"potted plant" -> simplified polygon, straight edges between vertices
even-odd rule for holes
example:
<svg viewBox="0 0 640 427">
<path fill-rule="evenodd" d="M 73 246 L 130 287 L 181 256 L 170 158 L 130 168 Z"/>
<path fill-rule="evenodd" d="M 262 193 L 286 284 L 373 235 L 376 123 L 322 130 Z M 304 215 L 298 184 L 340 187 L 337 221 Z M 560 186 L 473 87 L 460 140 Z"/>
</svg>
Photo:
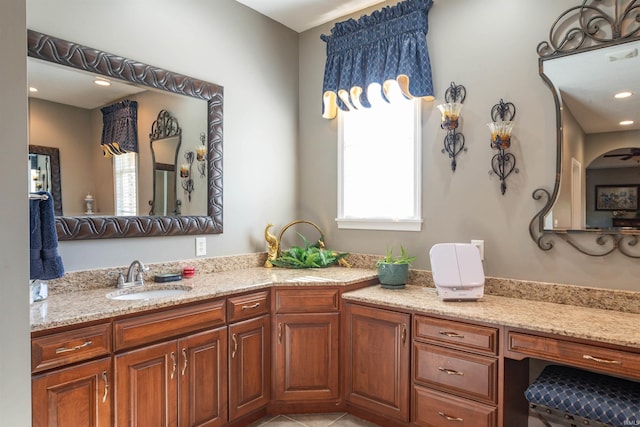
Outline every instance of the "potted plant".
<svg viewBox="0 0 640 427">
<path fill-rule="evenodd" d="M 378 272 L 378 278 L 383 288 L 395 289 L 404 288 L 407 281 L 409 268 L 410 265 L 417 257 L 408 255 L 401 245 L 400 255 L 396 256 L 393 255 L 393 247 L 387 251 L 385 256 L 377 261 L 376 265 Z"/>
</svg>

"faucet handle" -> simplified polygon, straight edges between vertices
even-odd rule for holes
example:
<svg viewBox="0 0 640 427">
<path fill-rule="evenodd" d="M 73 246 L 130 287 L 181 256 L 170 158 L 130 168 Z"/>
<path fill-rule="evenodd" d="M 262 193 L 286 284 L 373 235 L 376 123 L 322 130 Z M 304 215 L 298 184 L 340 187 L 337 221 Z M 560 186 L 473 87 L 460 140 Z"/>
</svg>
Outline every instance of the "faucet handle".
<svg viewBox="0 0 640 427">
<path fill-rule="evenodd" d="M 125 278 L 123 273 L 119 271 L 114 271 L 106 273 L 111 276 L 117 275 L 117 283 L 118 287 L 119 287 L 125 283 Z"/>
</svg>

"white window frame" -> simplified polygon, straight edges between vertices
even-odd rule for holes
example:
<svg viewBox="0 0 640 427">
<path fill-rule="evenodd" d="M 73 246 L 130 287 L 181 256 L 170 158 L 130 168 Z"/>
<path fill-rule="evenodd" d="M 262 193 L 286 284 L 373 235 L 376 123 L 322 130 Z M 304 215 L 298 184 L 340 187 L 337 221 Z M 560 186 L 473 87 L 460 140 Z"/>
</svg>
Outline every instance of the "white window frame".
<svg viewBox="0 0 640 427">
<path fill-rule="evenodd" d="M 369 217 L 344 217 L 344 163 L 343 114 L 340 110 L 338 116 L 338 214 L 336 221 L 339 229 L 383 230 L 404 231 L 420 231 L 423 221 L 421 214 L 421 175 L 422 161 L 421 138 L 421 99 L 413 99 L 414 109 L 413 119 L 414 135 L 414 146 L 413 201 L 414 211 L 412 216 L 399 218 Z"/>
<path fill-rule="evenodd" d="M 138 172 L 138 153 L 132 152 L 134 153 L 128 153 L 118 156 L 113 157 L 114 190 L 114 207 L 116 216 L 138 216 L 138 182 L 137 178 Z M 118 187 L 118 183 L 121 178 L 120 176 L 126 174 L 133 175 L 135 181 L 133 199 L 132 201 L 136 212 L 126 211 L 121 207 L 122 201 L 120 201 L 120 196 Z M 133 156 L 133 171 L 129 170 L 125 172 L 118 171 L 116 165 L 117 161 L 123 158 L 119 156 Z"/>
</svg>

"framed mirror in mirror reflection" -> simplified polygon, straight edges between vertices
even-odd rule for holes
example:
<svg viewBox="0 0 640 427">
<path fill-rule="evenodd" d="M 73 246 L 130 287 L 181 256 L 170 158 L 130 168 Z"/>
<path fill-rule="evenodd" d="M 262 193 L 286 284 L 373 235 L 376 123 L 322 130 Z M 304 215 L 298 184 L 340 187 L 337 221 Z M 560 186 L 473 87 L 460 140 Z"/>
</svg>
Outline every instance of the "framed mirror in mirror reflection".
<svg viewBox="0 0 640 427">
<path fill-rule="evenodd" d="M 51 36 L 28 30 L 28 76 L 30 89 L 29 106 L 29 144 L 58 150 L 60 159 L 60 209 L 56 211 L 56 229 L 60 240 L 222 233 L 222 149 L 223 87 Z M 115 159 L 104 157 L 101 149 L 102 107 L 123 100 L 135 101 L 137 105 L 138 151 L 128 163 L 126 176 L 136 190 L 135 203 L 130 203 L 127 210 L 116 210 L 118 177 Z M 156 169 L 149 132 L 159 112 L 165 110 L 180 118 L 181 133 L 179 142 L 166 142 L 176 147 L 173 161 L 163 161 Z M 187 193 L 172 184 L 177 181 L 178 159 L 201 150 L 205 151 L 192 189 Z M 93 212 L 89 216 L 85 200 L 88 194 L 92 195 Z M 165 200 L 154 207 L 155 191 Z M 158 181 L 167 182 L 166 187 L 155 189 Z"/>
</svg>

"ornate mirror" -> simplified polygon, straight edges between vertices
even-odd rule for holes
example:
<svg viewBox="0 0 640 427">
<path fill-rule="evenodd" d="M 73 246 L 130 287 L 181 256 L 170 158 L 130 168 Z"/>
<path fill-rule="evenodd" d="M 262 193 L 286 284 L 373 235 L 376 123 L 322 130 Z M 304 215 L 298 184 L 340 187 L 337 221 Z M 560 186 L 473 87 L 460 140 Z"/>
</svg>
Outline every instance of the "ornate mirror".
<svg viewBox="0 0 640 427">
<path fill-rule="evenodd" d="M 54 211 L 55 215 L 62 215 L 62 199 L 60 167 L 59 149 L 55 148 L 33 145 L 29 145 L 29 192 L 48 191 L 52 195 L 54 202 Z"/>
<path fill-rule="evenodd" d="M 545 205 L 530 222 L 530 235 L 540 249 L 549 250 L 554 246 L 552 236 L 559 237 L 581 252 L 591 256 L 604 256 L 617 251 L 629 257 L 640 258 L 640 251 L 637 246 L 640 233 L 640 207 L 637 202 L 640 184 L 640 75 L 640 5 L 636 0 L 584 0 L 581 5 L 567 9 L 552 25 L 548 40 L 538 45 L 540 75 L 552 92 L 555 103 L 556 119 L 556 179 L 552 193 L 545 189 L 534 190 L 533 197 L 537 200 L 544 199 Z"/>
<path fill-rule="evenodd" d="M 177 197 L 177 183 L 178 155 L 181 144 L 181 129 L 177 119 L 165 110 L 161 110 L 153 124 L 149 135 L 152 155 L 153 191 L 153 198 L 149 203 L 151 207 L 149 215 L 180 215 L 181 201 Z"/>
<path fill-rule="evenodd" d="M 88 47 L 29 30 L 28 35 L 28 57 L 55 64 L 59 67 L 87 72 L 104 80 L 136 86 L 140 89 L 166 93 L 186 99 L 202 100 L 202 110 L 206 119 L 201 128 L 193 129 L 193 135 L 206 134 L 206 141 L 201 188 L 206 189 L 206 215 L 190 215 L 178 214 L 178 209 L 167 209 L 167 216 L 158 215 L 154 208 L 152 216 L 69 215 L 56 217 L 56 225 L 59 240 L 72 240 L 127 237 L 160 236 L 222 233 L 222 161 L 223 87 Z M 188 139 L 196 144 L 198 137 Z M 186 142 L 182 134 L 182 146 Z M 188 122 L 189 116 L 181 119 Z"/>
</svg>

